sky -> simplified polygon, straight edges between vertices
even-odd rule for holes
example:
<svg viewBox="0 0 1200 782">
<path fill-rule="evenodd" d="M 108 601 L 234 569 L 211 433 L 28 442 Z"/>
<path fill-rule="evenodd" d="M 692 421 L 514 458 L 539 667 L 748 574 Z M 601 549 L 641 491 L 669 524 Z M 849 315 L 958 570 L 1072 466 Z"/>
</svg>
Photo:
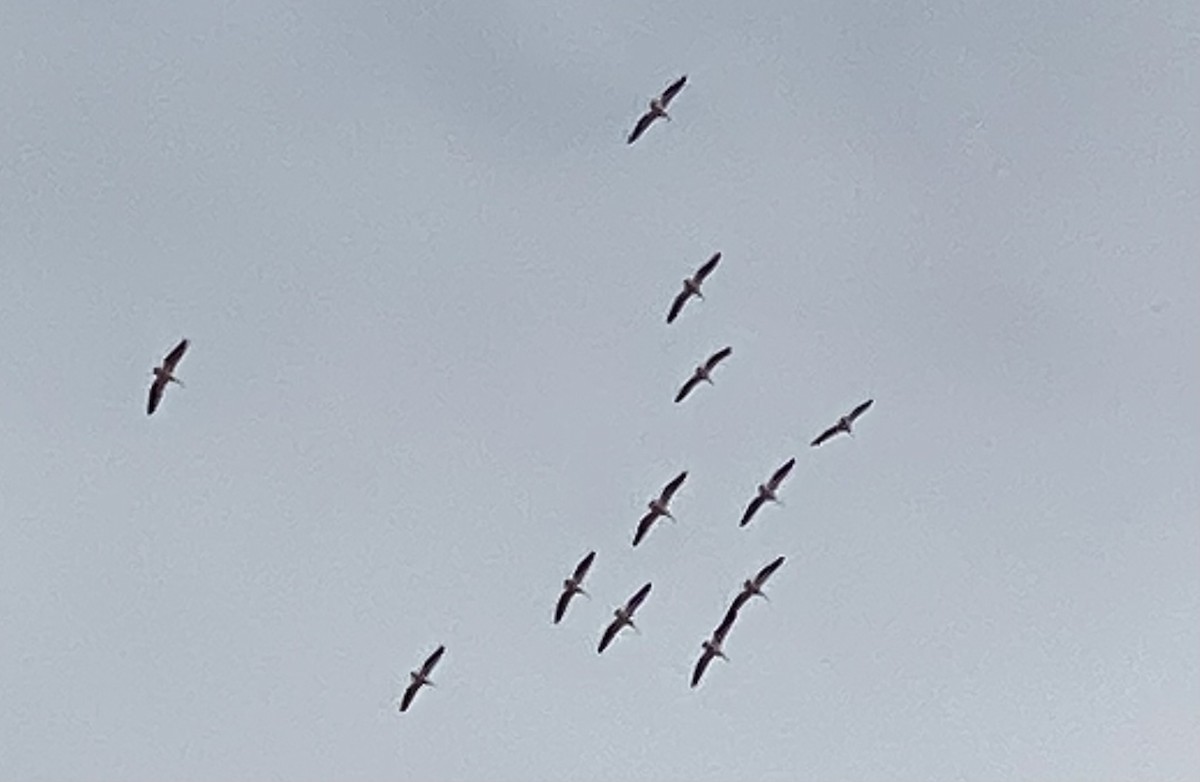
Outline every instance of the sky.
<svg viewBox="0 0 1200 782">
<path fill-rule="evenodd" d="M 1196 252 L 1200 194 L 1200 9 L 1193 2 L 610 2 L 16 2 L 0 27 L 0 611 L 0 777 L 33 780 L 662 780 L 1180 780 L 1200 777 L 1200 273 Z M 743 580 L 779 554 L 788 560 L 741 616 L 699 688 L 687 686 L 699 650 Z M 630 147 L 624 138 L 652 95 L 683 73 L 689 81 L 663 120 Z M 630 630 L 599 656 L 595 645 L 614 608 L 648 580 L 654 587 Z M 684 468 L 675 516 L 630 546 L 646 501 Z M 144 413 L 151 368 L 184 336 L 192 343 L 157 413 Z M 757 484 L 790 456 L 798 461 L 780 496 L 744 529 L 736 525 Z M 598 551 L 586 588 L 558 627 L 550 620 L 562 580 L 589 549 Z M 664 317 L 682 279 L 718 250 L 723 261 L 674 325 Z M 440 643 L 448 652 L 407 714 L 395 706 L 412 670 Z M 696 363 L 726 344 L 734 353 L 683 405 L 671 400 Z M 814 435 L 867 397 L 876 402 L 848 436 L 811 449 Z"/>
</svg>

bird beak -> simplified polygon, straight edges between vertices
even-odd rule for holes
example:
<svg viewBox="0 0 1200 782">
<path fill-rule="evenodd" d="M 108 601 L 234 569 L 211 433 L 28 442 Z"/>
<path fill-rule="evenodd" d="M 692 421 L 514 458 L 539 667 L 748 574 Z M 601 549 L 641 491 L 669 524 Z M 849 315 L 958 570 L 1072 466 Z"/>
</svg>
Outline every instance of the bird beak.
<svg viewBox="0 0 1200 782">
<path fill-rule="evenodd" d="M 591 599 L 591 597 L 589 593 L 585 590 L 581 588 L 580 587 L 579 592 L 579 593 L 589 599 Z"/>
</svg>

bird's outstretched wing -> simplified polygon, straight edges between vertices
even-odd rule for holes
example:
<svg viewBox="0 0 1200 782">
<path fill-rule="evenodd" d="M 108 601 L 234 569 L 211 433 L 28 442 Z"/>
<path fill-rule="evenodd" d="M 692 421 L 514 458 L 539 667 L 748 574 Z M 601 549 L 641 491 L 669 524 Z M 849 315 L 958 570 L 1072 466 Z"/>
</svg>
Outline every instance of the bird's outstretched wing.
<svg viewBox="0 0 1200 782">
<path fill-rule="evenodd" d="M 556 605 L 554 619 L 554 623 L 557 624 L 561 621 L 570 602 L 574 594 L 574 590 L 564 589 L 559 598 Z"/>
<path fill-rule="evenodd" d="M 438 663 L 445 651 L 445 646 L 441 645 L 426 659 L 422 667 L 421 672 L 422 676 L 429 676 Z"/>
<path fill-rule="evenodd" d="M 744 512 L 741 520 L 739 526 L 744 527 L 751 521 L 753 517 L 765 502 L 765 498 L 761 494 L 757 494 L 748 504 Z"/>
<path fill-rule="evenodd" d="M 674 399 L 674 403 L 681 403 L 701 381 L 699 374 L 693 374 L 678 391 Z"/>
<path fill-rule="evenodd" d="M 160 402 L 167 382 L 164 375 L 155 378 L 150 387 L 149 392 L 147 408 L 147 415 L 152 415 L 157 408 Z"/>
<path fill-rule="evenodd" d="M 707 361 L 705 366 L 706 370 L 710 372 L 714 370 L 716 366 L 733 353 L 732 352 L 732 348 L 727 346 L 711 356 Z"/>
<path fill-rule="evenodd" d="M 744 588 L 732 599 L 727 615 L 732 614 L 736 616 L 737 612 L 752 598 L 752 593 Z"/>
<path fill-rule="evenodd" d="M 715 656 L 711 651 L 705 648 L 700 657 L 697 661 L 692 674 L 691 681 L 691 687 L 693 688 L 697 686 L 711 661 Z"/>
<path fill-rule="evenodd" d="M 760 588 L 764 585 L 766 581 L 785 561 L 785 557 L 781 555 L 761 569 L 755 576 L 754 581 Z"/>
<path fill-rule="evenodd" d="M 188 347 L 189 341 L 185 338 L 174 348 L 167 355 L 164 360 L 163 365 L 168 372 L 172 372 L 174 368 L 182 358 Z"/>
<path fill-rule="evenodd" d="M 696 281 L 701 284 L 717 266 L 721 258 L 721 252 L 717 252 L 703 265 L 699 269 L 696 274 Z"/>
<path fill-rule="evenodd" d="M 839 426 L 834 426 L 827 429 L 815 438 L 810 444 L 813 447 L 818 446 L 830 439 L 840 431 Z"/>
<path fill-rule="evenodd" d="M 740 606 L 731 605 L 724 616 L 721 622 L 714 631 L 712 639 L 718 643 L 723 643 L 734 623 L 737 617 Z"/>
<path fill-rule="evenodd" d="M 669 504 L 674 495 L 682 485 L 687 477 L 687 472 L 685 469 L 663 488 L 660 494 L 659 501 L 664 505 Z"/>
<path fill-rule="evenodd" d="M 774 472 L 769 481 L 769 487 L 773 490 L 777 490 L 782 482 L 788 475 L 794 466 L 795 462 L 795 457 L 790 459 Z"/>
<path fill-rule="evenodd" d="M 630 598 L 625 607 L 628 614 L 632 616 L 647 597 L 651 590 L 652 582 L 648 582 L 642 587 Z"/>
<path fill-rule="evenodd" d="M 639 521 L 633 541 L 633 546 L 636 547 L 644 538 L 656 519 L 658 515 L 655 511 L 650 511 Z"/>
<path fill-rule="evenodd" d="M 674 299 L 669 311 L 667 318 L 667 323 L 671 325 L 678 316 L 691 295 L 690 291 L 685 288 Z"/>
<path fill-rule="evenodd" d="M 579 562 L 574 571 L 573 577 L 576 582 L 582 582 L 591 567 L 596 555 L 596 551 L 591 551 Z"/>
<path fill-rule="evenodd" d="M 627 144 L 633 144 L 645 131 L 654 120 L 655 116 L 652 112 L 647 112 L 642 115 L 627 139 Z"/>
<path fill-rule="evenodd" d="M 869 399 L 856 407 L 849 413 L 847 417 L 849 421 L 853 422 L 870 408 L 873 403 L 873 399 Z"/>
<path fill-rule="evenodd" d="M 619 621 L 614 619 L 605 629 L 598 647 L 598 653 L 602 653 L 610 644 L 618 631 L 620 627 Z"/>
<path fill-rule="evenodd" d="M 667 87 L 662 94 L 660 100 L 665 109 L 670 102 L 678 93 L 686 83 L 687 78 L 686 73 Z"/>
<path fill-rule="evenodd" d="M 400 712 L 406 712 L 411 704 L 420 685 L 414 682 L 407 687 L 403 694 L 399 708 Z"/>
</svg>

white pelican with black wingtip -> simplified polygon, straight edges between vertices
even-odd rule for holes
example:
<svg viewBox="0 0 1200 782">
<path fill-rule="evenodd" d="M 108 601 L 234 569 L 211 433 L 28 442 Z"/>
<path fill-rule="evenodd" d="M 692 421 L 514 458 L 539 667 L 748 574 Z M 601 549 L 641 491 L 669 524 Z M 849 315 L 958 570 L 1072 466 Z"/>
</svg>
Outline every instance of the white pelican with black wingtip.
<svg viewBox="0 0 1200 782">
<path fill-rule="evenodd" d="M 704 298 L 701 288 L 702 283 L 716 268 L 722 256 L 721 252 L 717 252 L 691 276 L 683 280 L 683 289 L 674 299 L 667 316 L 666 322 L 670 324 L 674 322 L 682 310 L 688 299 L 694 296 L 700 299 Z"/>
<path fill-rule="evenodd" d="M 691 376 L 678 391 L 675 397 L 675 403 L 681 403 L 699 383 L 704 382 L 712 384 L 711 374 L 722 361 L 732 354 L 732 348 L 727 346 L 710 356 L 705 363 L 697 366 Z"/>
<path fill-rule="evenodd" d="M 622 628 L 629 627 L 637 630 L 633 617 L 638 608 L 646 598 L 651 590 L 652 583 L 647 582 L 622 606 L 617 607 L 614 611 L 614 618 L 605 629 L 598 647 L 598 653 L 603 653 Z"/>
<path fill-rule="evenodd" d="M 639 521 L 633 541 L 633 546 L 636 547 L 646 535 L 655 521 L 662 516 L 674 521 L 675 520 L 670 510 L 669 505 L 674 495 L 686 480 L 688 472 L 684 470 L 663 488 L 658 497 L 651 499 L 648 503 L 648 511 Z"/>
<path fill-rule="evenodd" d="M 441 644 L 425 661 L 419 670 L 410 672 L 410 683 L 403 694 L 399 707 L 400 712 L 407 711 L 419 689 L 425 685 L 434 686 L 434 682 L 429 678 L 447 648 Z"/>
<path fill-rule="evenodd" d="M 730 610 L 735 612 L 740 610 L 751 598 L 757 595 L 770 602 L 768 597 L 763 590 L 766 582 L 784 563 L 785 557 L 781 555 L 758 571 L 752 579 L 745 580 L 741 590 L 732 602 Z"/>
<path fill-rule="evenodd" d="M 745 510 L 739 526 L 746 526 L 766 501 L 780 503 L 777 495 L 780 485 L 794 467 L 795 461 L 794 456 L 776 470 L 767 482 L 758 486 L 756 495 L 750 502 Z"/>
<path fill-rule="evenodd" d="M 856 419 L 866 412 L 873 403 L 873 399 L 869 399 L 856 407 L 848 414 L 839 418 L 838 422 L 817 436 L 810 445 L 814 447 L 820 445 L 840 433 L 852 434 L 852 426 Z"/>
<path fill-rule="evenodd" d="M 176 383 L 182 387 L 183 383 L 174 375 L 175 368 L 183 357 L 189 345 L 189 341 L 185 338 L 167 354 L 160 365 L 152 370 L 155 378 L 150 388 L 147 406 L 147 415 L 152 415 L 159 405 L 166 387 L 170 383 Z"/>
<path fill-rule="evenodd" d="M 577 594 L 589 596 L 582 586 L 583 580 L 591 567 L 596 555 L 596 551 L 591 551 L 578 563 L 572 575 L 564 580 L 562 591 L 556 605 L 554 619 L 554 623 L 558 624 L 562 619 L 573 596 Z"/>
<path fill-rule="evenodd" d="M 687 76 L 683 75 L 665 89 L 662 93 L 651 100 L 648 110 L 641 116 L 627 139 L 627 144 L 633 144 L 655 120 L 660 118 L 671 119 L 667 112 L 667 108 L 670 102 L 686 84 Z"/>
<path fill-rule="evenodd" d="M 732 605 L 727 611 L 720 625 L 715 629 L 711 638 L 702 642 L 702 653 L 694 668 L 691 679 L 691 687 L 695 688 L 699 683 L 706 669 L 713 659 L 718 657 L 727 661 L 729 660 L 723 649 L 724 642 L 736 618 L 738 609 Z"/>
</svg>

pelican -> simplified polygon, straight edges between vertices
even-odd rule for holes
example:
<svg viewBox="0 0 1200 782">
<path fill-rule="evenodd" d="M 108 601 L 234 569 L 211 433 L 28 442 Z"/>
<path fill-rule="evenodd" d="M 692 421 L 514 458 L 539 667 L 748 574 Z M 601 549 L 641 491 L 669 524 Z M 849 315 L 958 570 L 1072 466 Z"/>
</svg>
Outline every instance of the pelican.
<svg viewBox="0 0 1200 782">
<path fill-rule="evenodd" d="M 782 482 L 788 475 L 794 466 L 795 458 L 793 457 L 776 470 L 766 484 L 759 484 L 757 488 L 757 494 L 750 502 L 745 510 L 739 526 L 745 527 L 765 502 L 780 502 L 777 496 L 778 490 Z"/>
<path fill-rule="evenodd" d="M 650 500 L 647 505 L 648 511 L 641 519 L 637 527 L 633 541 L 633 546 L 636 547 L 646 535 L 653 524 L 660 517 L 665 517 L 673 521 L 675 520 L 669 509 L 669 504 L 673 496 L 684 482 L 688 473 L 684 470 L 662 489 L 658 497 Z"/>
<path fill-rule="evenodd" d="M 624 606 L 617 607 L 614 611 L 614 618 L 606 628 L 601 639 L 598 649 L 598 653 L 602 653 L 608 646 L 623 627 L 628 626 L 636 630 L 636 626 L 633 621 L 633 615 L 649 593 L 651 589 L 651 583 L 647 582 L 628 600 Z"/>
<path fill-rule="evenodd" d="M 869 399 L 856 407 L 847 415 L 840 418 L 837 423 L 823 432 L 811 442 L 811 446 L 818 446 L 825 442 L 840 432 L 844 432 L 847 434 L 852 434 L 852 425 L 856 419 L 868 410 L 873 403 L 873 399 Z"/>
<path fill-rule="evenodd" d="M 729 661 L 723 650 L 723 644 L 737 616 L 737 608 L 731 606 L 719 626 L 715 629 L 711 638 L 702 642 L 703 651 L 694 668 L 691 679 L 691 688 L 697 687 L 705 671 L 712 660 L 717 657 Z"/>
<path fill-rule="evenodd" d="M 596 551 L 591 551 L 577 564 L 572 575 L 563 582 L 563 590 L 557 602 L 554 618 L 555 625 L 561 621 L 570 602 L 575 594 L 581 594 L 588 596 L 586 591 L 582 588 L 582 583 L 596 556 Z"/>
<path fill-rule="evenodd" d="M 650 101 L 649 108 L 639 119 L 627 140 L 627 144 L 633 144 L 655 120 L 661 117 L 666 118 L 669 122 L 670 118 L 666 110 L 668 105 L 678 92 L 682 89 L 686 82 L 688 76 L 684 75 L 668 86 L 661 94 Z"/>
<path fill-rule="evenodd" d="M 683 280 L 683 289 L 675 298 L 672 304 L 667 317 L 667 323 L 671 324 L 677 318 L 688 299 L 693 296 L 703 299 L 703 294 L 701 290 L 701 286 L 706 277 L 715 269 L 721 258 L 721 252 L 717 252 L 703 265 L 696 271 L 694 275 Z"/>
<path fill-rule="evenodd" d="M 403 694 L 399 708 L 399 712 L 405 712 L 411 704 L 417 692 L 422 685 L 434 686 L 434 682 L 429 677 L 445 651 L 445 646 L 441 645 L 427 658 L 419 670 L 410 672 L 410 683 Z"/>
<path fill-rule="evenodd" d="M 769 598 L 763 591 L 763 587 L 772 574 L 784 563 L 785 557 L 781 555 L 761 569 L 752 579 L 748 579 L 743 582 L 742 588 L 731 604 L 730 611 L 735 613 L 754 596 L 758 595 L 769 602 Z"/>
<path fill-rule="evenodd" d="M 708 358 L 704 364 L 696 367 L 693 374 L 678 391 L 674 401 L 678 403 L 682 402 L 701 381 L 712 384 L 711 374 L 718 364 L 732 354 L 732 348 L 727 346 Z"/>
<path fill-rule="evenodd" d="M 147 410 L 147 415 L 153 414 L 159 405 L 164 391 L 169 382 L 173 382 L 183 386 L 182 382 L 177 379 L 173 374 L 176 366 L 182 358 L 188 347 L 189 341 L 185 338 L 164 358 L 161 365 L 152 369 L 155 378 L 150 387 Z"/>
</svg>

